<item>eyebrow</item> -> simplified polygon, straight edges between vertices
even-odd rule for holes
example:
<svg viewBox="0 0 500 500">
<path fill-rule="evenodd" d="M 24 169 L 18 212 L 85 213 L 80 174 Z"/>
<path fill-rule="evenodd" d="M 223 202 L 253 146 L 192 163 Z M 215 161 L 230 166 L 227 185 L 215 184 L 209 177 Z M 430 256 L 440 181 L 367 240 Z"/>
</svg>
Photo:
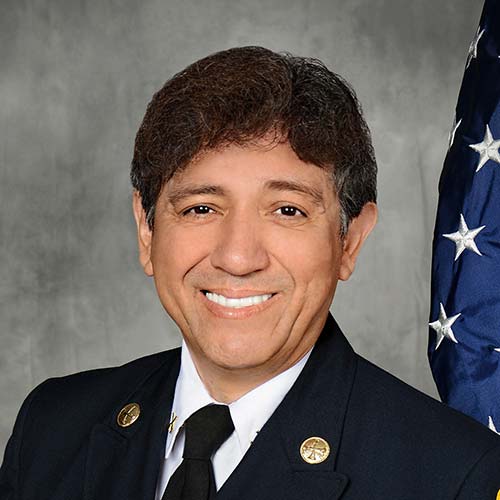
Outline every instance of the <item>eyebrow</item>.
<svg viewBox="0 0 500 500">
<path fill-rule="evenodd" d="M 167 198 L 169 202 L 175 205 L 177 203 L 188 197 L 200 195 L 206 195 L 223 196 L 227 193 L 221 186 L 208 184 L 198 185 L 192 185 L 188 184 L 188 185 L 181 186 L 173 188 L 170 192 L 167 192 Z"/>
<path fill-rule="evenodd" d="M 318 205 L 324 204 L 324 200 L 322 192 L 318 189 L 308 184 L 303 183 L 295 181 L 287 180 L 270 180 L 265 183 L 265 188 L 275 191 L 288 191 L 295 192 L 306 195 L 312 198 L 313 202 Z"/>
<path fill-rule="evenodd" d="M 225 196 L 226 192 L 223 187 L 219 185 L 208 184 L 196 185 L 189 184 L 176 187 L 166 194 L 169 202 L 175 205 L 188 197 L 202 195 Z M 264 188 L 273 191 L 286 191 L 295 192 L 309 196 L 315 204 L 320 205 L 324 204 L 324 200 L 322 192 L 318 189 L 308 184 L 291 180 L 277 179 L 271 179 L 264 184 Z"/>
</svg>

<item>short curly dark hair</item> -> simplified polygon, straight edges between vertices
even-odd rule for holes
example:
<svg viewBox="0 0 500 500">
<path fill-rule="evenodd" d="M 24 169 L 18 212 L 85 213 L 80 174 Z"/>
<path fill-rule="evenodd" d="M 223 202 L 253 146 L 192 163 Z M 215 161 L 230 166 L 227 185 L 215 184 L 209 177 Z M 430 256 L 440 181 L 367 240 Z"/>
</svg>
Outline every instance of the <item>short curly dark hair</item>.
<svg viewBox="0 0 500 500">
<path fill-rule="evenodd" d="M 332 72 L 319 60 L 294 56 L 287 53 L 276 53 L 263 47 L 249 46 L 229 49 L 208 56 L 192 64 L 174 76 L 153 96 L 137 134 L 131 170 L 132 186 L 139 192 L 149 225 L 153 230 L 155 205 L 162 187 L 175 173 L 183 169 L 200 153 L 229 144 L 246 145 L 271 137 L 278 142 L 287 141 L 300 159 L 331 171 L 340 206 L 342 236 L 346 232 L 349 222 L 358 215 L 365 203 L 376 200 L 376 180 L 377 168 L 369 131 L 354 92 L 340 76 Z"/>
</svg>

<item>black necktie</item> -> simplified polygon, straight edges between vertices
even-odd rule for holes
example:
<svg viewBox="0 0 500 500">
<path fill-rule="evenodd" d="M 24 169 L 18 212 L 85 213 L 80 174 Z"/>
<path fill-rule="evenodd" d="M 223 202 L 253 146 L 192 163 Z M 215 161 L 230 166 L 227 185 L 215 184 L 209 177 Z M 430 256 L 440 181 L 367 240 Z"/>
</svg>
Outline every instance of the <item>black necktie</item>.
<svg viewBox="0 0 500 500">
<path fill-rule="evenodd" d="M 185 442 L 183 460 L 170 479 L 161 500 L 211 500 L 215 498 L 216 489 L 211 457 L 233 431 L 234 427 L 228 405 L 209 405 L 202 408 L 190 416 L 185 423 Z"/>
</svg>

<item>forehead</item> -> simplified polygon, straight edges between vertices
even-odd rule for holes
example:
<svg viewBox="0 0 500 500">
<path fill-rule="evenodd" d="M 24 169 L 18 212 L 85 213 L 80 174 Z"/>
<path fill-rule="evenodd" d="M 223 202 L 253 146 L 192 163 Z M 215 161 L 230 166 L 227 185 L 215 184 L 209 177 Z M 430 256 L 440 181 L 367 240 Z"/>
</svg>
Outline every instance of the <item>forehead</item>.
<svg viewBox="0 0 500 500">
<path fill-rule="evenodd" d="M 180 172 L 174 175 L 168 182 L 166 188 L 184 184 L 200 182 L 236 187 L 277 187 L 277 183 L 272 181 L 283 181 L 283 189 L 287 181 L 291 186 L 294 182 L 310 186 L 324 193 L 335 193 L 331 172 L 313 164 L 302 161 L 287 142 L 270 145 L 237 146 L 233 144 L 214 150 L 205 151 Z"/>
</svg>

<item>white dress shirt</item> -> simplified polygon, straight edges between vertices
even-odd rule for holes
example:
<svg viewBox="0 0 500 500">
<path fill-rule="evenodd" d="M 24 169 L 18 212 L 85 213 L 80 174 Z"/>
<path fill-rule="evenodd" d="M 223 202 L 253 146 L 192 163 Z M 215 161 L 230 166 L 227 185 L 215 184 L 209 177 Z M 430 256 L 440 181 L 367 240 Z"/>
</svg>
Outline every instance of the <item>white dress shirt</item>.
<svg viewBox="0 0 500 500">
<path fill-rule="evenodd" d="M 229 405 L 230 413 L 234 424 L 235 430 L 216 452 L 212 458 L 216 487 L 218 491 L 241 460 L 260 430 L 281 402 L 296 380 L 308 360 L 311 350 L 303 358 L 290 368 L 247 393 Z M 199 409 L 209 404 L 221 404 L 210 396 L 200 378 L 193 362 L 187 345 L 182 341 L 181 362 L 180 372 L 177 380 L 172 408 L 172 418 L 176 417 L 172 431 L 167 434 L 165 453 L 165 459 L 162 465 L 157 486 L 156 499 L 160 500 L 170 478 L 182 461 L 185 437 L 182 426 L 187 419 Z"/>
</svg>

